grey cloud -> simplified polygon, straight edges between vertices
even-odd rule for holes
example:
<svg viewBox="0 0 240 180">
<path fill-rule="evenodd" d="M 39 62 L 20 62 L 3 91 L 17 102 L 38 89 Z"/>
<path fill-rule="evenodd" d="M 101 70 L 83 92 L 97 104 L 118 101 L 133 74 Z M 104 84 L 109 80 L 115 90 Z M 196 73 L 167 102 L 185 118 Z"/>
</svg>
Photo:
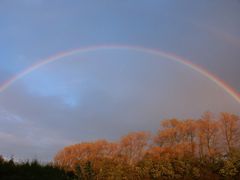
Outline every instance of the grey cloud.
<svg viewBox="0 0 240 180">
<path fill-rule="evenodd" d="M 138 54 L 126 51 L 98 51 L 74 57 L 47 65 L 23 78 L 0 94 L 0 137 L 1 141 L 0 152 L 10 155 L 14 154 L 19 157 L 38 156 L 42 159 L 50 159 L 59 148 L 72 143 L 101 138 L 116 139 L 127 132 L 137 130 L 148 130 L 155 131 L 161 119 L 175 117 L 183 118 L 192 117 L 198 118 L 202 112 L 207 110 L 215 112 L 224 111 L 239 113 L 239 104 L 223 90 L 201 75 L 179 64 L 163 61 L 143 53 Z M 0 19 L 1 23 L 0 44 L 0 84 L 24 68 L 54 54 L 74 48 L 103 44 L 129 44 L 165 50 L 187 58 L 217 75 L 238 90 L 240 89 L 239 50 L 236 42 L 232 44 L 219 36 L 222 32 L 239 37 L 240 21 L 240 3 L 236 1 L 227 1 L 223 0 L 215 1 L 204 0 L 193 3 L 189 0 L 175 1 L 115 1 L 93 1 L 77 2 L 36 0 L 10 1 L 0 1 Z M 199 28 L 199 24 L 204 24 L 219 32 L 211 32 L 206 28 Z"/>
<path fill-rule="evenodd" d="M 228 110 L 237 113 L 238 111 L 236 102 L 225 92 L 203 76 L 181 65 L 168 61 L 158 61 L 154 57 L 151 61 L 147 55 L 145 60 L 136 60 L 130 61 L 128 58 L 124 61 L 115 61 L 111 64 L 108 59 L 100 61 L 89 61 L 82 63 L 80 67 L 77 61 L 69 66 L 67 61 L 62 63 L 49 66 L 47 71 L 42 71 L 46 74 L 41 78 L 45 78 L 55 72 L 55 76 L 59 78 L 47 83 L 58 90 L 55 85 L 58 81 L 62 81 L 60 89 L 65 86 L 69 87 L 69 80 L 72 84 L 72 88 L 77 95 L 77 99 L 78 103 L 72 107 L 65 103 L 62 95 L 56 94 L 43 95 L 37 91 L 28 91 L 32 84 L 37 89 L 44 88 L 30 82 L 41 80 L 32 74 L 33 78 L 27 85 L 24 79 L 14 84 L 8 89 L 0 95 L 0 102 L 2 109 L 10 115 L 4 120 L 5 113 L 1 122 L 2 127 L 1 131 L 19 139 L 16 144 L 12 143 L 11 145 L 14 149 L 13 153 L 17 153 L 16 149 L 19 149 L 19 156 L 24 154 L 24 147 L 28 148 L 28 153 L 33 152 L 44 159 L 52 157 L 57 150 L 65 145 L 82 141 L 104 138 L 113 140 L 130 131 L 143 130 L 147 130 L 155 132 L 159 125 L 160 119 L 175 117 L 185 118 L 190 117 L 199 117 L 202 112 L 209 110 L 215 112 L 224 111 Z M 13 122 L 16 117 L 22 119 L 21 123 Z M 71 66 L 79 67 L 74 70 Z M 82 76 L 86 81 L 82 81 Z M 70 94 L 74 92 L 70 90 Z M 127 66 L 124 65 L 128 62 Z"/>
</svg>

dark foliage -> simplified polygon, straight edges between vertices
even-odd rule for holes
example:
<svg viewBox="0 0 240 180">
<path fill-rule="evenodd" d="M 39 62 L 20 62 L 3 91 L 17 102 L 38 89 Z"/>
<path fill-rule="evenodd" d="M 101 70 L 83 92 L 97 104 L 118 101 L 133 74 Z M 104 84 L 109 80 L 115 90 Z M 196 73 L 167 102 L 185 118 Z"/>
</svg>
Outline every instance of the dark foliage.
<svg viewBox="0 0 240 180">
<path fill-rule="evenodd" d="M 16 163 L 12 160 L 7 161 L 0 157 L 0 179 L 3 180 L 66 180 L 75 179 L 75 175 L 71 172 L 67 172 L 59 168 L 53 166 L 49 164 L 45 165 L 42 165 L 36 161 L 19 163 Z"/>
</svg>

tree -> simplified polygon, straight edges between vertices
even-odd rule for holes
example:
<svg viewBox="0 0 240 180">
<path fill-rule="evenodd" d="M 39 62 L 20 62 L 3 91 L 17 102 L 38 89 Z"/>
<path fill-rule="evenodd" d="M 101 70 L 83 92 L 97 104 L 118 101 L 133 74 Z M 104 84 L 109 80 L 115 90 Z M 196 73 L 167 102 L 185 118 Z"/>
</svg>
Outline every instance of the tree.
<svg viewBox="0 0 240 180">
<path fill-rule="evenodd" d="M 131 164 L 135 163 L 143 158 L 143 156 L 148 146 L 148 143 L 150 135 L 149 133 L 141 131 L 142 132 L 136 132 L 130 133 L 122 137 L 119 144 L 119 150 L 120 156 L 126 159 L 129 164 Z"/>
<path fill-rule="evenodd" d="M 191 155 L 194 155 L 195 153 L 196 145 L 197 125 L 197 121 L 191 119 L 187 119 L 187 120 L 182 121 L 182 123 L 181 123 L 179 128 L 180 128 L 182 138 L 182 142 L 186 143 L 189 147 L 190 145 L 191 151 Z"/>
<path fill-rule="evenodd" d="M 168 120 L 163 120 L 161 123 L 161 129 L 158 130 L 158 134 L 157 135 L 154 139 L 155 143 L 162 147 L 174 146 L 180 142 L 181 136 L 179 133 L 180 133 L 179 128 L 178 128 L 181 122 L 177 119 L 166 119 Z"/>
<path fill-rule="evenodd" d="M 239 117 L 235 115 L 227 113 L 222 113 L 217 120 L 210 112 L 205 112 L 201 118 L 197 120 L 191 119 L 168 119 L 161 122 L 161 126 L 154 138 L 154 144 L 150 138 L 150 134 L 142 131 L 138 132 L 133 132 L 121 137 L 119 141 L 111 142 L 104 140 L 100 140 L 93 142 L 85 142 L 66 147 L 57 154 L 55 158 L 55 164 L 63 168 L 68 171 L 74 171 L 79 179 L 96 179 L 100 180 L 107 179 L 132 179 L 136 180 L 147 179 L 220 179 L 223 177 L 226 179 L 240 179 L 240 174 Z"/>
<path fill-rule="evenodd" d="M 192 156 L 195 152 L 196 141 L 195 143 L 196 136 L 196 132 L 197 126 L 196 121 L 190 119 L 184 120 L 172 119 L 168 119 L 170 120 L 165 120 L 161 122 L 161 127 L 158 131 L 157 135 L 154 139 L 155 143 L 162 148 L 163 148 L 174 156 L 180 156 L 178 155 L 185 156 L 191 154 Z"/>
<path fill-rule="evenodd" d="M 99 160 L 105 158 L 113 158 L 117 152 L 117 147 L 116 143 L 110 143 L 105 140 L 97 140 L 99 141 L 91 142 L 85 142 L 78 144 L 73 145 L 66 147 L 62 150 L 58 152 L 56 156 L 54 158 L 54 163 L 58 166 L 65 168 L 67 170 L 74 170 L 75 166 L 79 164 L 83 164 L 88 161 L 92 162 L 97 166 Z"/>
<path fill-rule="evenodd" d="M 202 157 L 206 155 L 209 157 L 213 155 L 217 152 L 217 144 L 218 140 L 219 126 L 218 122 L 214 120 L 212 115 L 210 112 L 206 112 L 198 122 L 198 137 L 199 153 L 200 157 Z"/>
<path fill-rule="evenodd" d="M 225 144 L 227 148 L 228 153 L 229 153 L 234 150 L 238 145 L 239 147 L 240 138 L 240 134 L 239 127 L 240 129 L 239 122 L 239 117 L 235 115 L 228 113 L 221 113 L 220 120 L 220 127 L 223 137 Z"/>
</svg>

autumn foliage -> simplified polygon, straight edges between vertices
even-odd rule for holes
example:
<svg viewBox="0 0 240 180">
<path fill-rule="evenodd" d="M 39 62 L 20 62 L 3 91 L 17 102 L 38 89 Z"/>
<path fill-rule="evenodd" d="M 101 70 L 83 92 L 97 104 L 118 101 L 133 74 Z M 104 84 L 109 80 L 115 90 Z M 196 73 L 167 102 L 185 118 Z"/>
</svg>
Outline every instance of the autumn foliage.
<svg viewBox="0 0 240 180">
<path fill-rule="evenodd" d="M 85 142 L 66 147 L 57 153 L 54 159 L 54 164 L 68 171 L 74 172 L 78 179 L 131 179 L 135 180 L 140 179 L 223 179 L 240 179 L 240 120 L 238 116 L 230 113 L 222 113 L 215 118 L 211 113 L 207 112 L 199 119 L 186 119 L 182 120 L 176 119 L 169 119 L 161 121 L 161 126 L 156 134 L 152 135 L 148 132 L 133 132 L 126 135 L 116 142 L 109 142 L 105 140 L 100 140 L 93 142 Z"/>
</svg>

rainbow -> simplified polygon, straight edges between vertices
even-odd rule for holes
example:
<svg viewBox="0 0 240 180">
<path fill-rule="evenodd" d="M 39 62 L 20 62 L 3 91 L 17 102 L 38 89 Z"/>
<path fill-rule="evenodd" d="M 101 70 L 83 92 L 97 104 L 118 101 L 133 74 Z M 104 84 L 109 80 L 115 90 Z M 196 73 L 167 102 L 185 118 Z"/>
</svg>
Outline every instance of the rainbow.
<svg viewBox="0 0 240 180">
<path fill-rule="evenodd" d="M 14 76 L 9 79 L 2 84 L 0 86 L 0 94 L 4 91 L 18 80 L 22 78 L 35 70 L 40 68 L 48 64 L 62 59 L 62 58 L 70 56 L 79 53 L 84 53 L 93 51 L 97 50 L 112 49 L 124 49 L 147 53 L 163 57 L 181 64 L 184 65 L 197 72 L 204 76 L 210 80 L 225 91 L 226 92 L 239 103 L 240 103 L 240 94 L 230 86 L 222 80 L 208 71 L 184 58 L 178 56 L 174 54 L 161 51 L 157 49 L 151 49 L 143 47 L 136 46 L 120 45 L 103 45 L 99 46 L 93 46 L 82 48 L 75 49 L 68 51 L 62 52 L 56 55 L 47 58 L 40 61 L 40 62 L 33 64 L 33 65 Z"/>
</svg>

